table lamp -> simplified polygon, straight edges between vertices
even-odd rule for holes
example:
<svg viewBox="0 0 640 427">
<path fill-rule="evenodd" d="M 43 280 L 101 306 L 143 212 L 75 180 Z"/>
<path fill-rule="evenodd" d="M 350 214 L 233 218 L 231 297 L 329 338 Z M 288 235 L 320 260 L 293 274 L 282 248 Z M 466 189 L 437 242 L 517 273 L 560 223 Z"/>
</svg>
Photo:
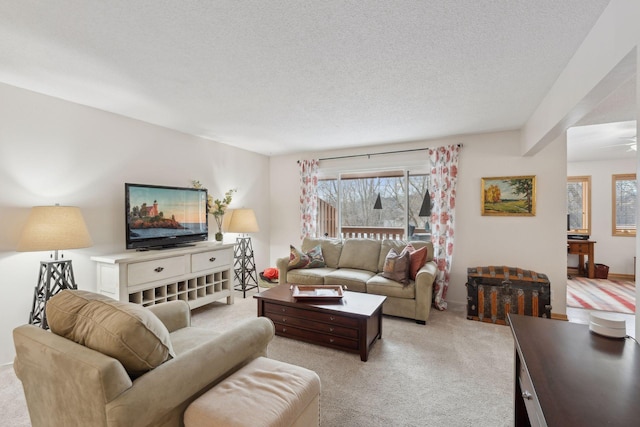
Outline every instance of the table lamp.
<svg viewBox="0 0 640 427">
<path fill-rule="evenodd" d="M 49 298 L 64 289 L 77 289 L 74 278 L 71 260 L 65 260 L 59 259 L 59 251 L 67 249 L 85 248 L 91 246 L 92 242 L 80 209 L 76 207 L 54 205 L 56 206 L 37 206 L 32 208 L 26 224 L 23 230 L 16 250 L 20 252 L 33 251 L 53 251 L 52 261 L 41 261 L 38 282 L 34 290 L 34 297 L 29 319 L 30 324 L 38 325 L 44 329 L 48 328 L 45 309 Z"/>
<path fill-rule="evenodd" d="M 230 232 L 244 234 L 236 239 L 234 267 L 234 275 L 240 284 L 233 289 L 243 291 L 243 298 L 246 298 L 246 291 L 252 289 L 259 287 L 252 246 L 251 239 L 246 233 L 254 233 L 259 231 L 258 225 L 254 211 L 251 209 L 228 209 L 224 217 L 229 216 L 223 223 L 226 227 L 226 231 Z"/>
</svg>

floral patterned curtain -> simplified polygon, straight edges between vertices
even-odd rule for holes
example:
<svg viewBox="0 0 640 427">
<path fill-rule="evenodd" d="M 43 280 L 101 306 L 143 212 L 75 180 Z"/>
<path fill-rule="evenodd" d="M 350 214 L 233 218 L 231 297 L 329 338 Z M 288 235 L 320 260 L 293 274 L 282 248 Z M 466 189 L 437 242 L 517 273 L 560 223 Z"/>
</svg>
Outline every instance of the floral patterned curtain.
<svg viewBox="0 0 640 427">
<path fill-rule="evenodd" d="M 317 188 L 318 180 L 317 176 L 319 160 L 313 160 L 303 160 L 299 161 L 300 175 L 300 202 L 301 224 L 301 240 L 305 237 L 316 237 L 317 199 Z"/>
<path fill-rule="evenodd" d="M 454 145 L 429 149 L 431 198 L 433 202 L 431 217 L 432 235 L 432 240 L 434 247 L 434 260 L 436 261 L 438 270 L 434 284 L 434 305 L 440 310 L 444 310 L 448 307 L 445 300 L 449 283 L 454 244 L 454 229 L 457 174 L 459 152 L 461 145 Z"/>
</svg>

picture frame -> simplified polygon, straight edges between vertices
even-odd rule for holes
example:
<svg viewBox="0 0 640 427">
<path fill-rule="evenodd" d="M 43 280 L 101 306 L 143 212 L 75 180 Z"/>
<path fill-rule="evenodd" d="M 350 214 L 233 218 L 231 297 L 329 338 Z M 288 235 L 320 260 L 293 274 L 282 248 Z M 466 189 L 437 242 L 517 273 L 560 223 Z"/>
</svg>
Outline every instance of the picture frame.
<svg viewBox="0 0 640 427">
<path fill-rule="evenodd" d="M 536 212 L 536 175 L 523 176 L 487 177 L 481 179 L 481 214 L 484 216 L 535 216 Z"/>
</svg>

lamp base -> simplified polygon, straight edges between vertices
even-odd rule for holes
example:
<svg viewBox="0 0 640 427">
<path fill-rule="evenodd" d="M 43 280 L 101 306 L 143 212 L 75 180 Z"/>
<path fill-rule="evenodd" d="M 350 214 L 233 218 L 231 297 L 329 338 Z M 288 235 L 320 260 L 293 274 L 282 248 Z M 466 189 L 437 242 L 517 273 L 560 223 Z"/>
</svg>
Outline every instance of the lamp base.
<svg viewBox="0 0 640 427">
<path fill-rule="evenodd" d="M 246 291 L 252 289 L 259 288 L 253 253 L 252 245 L 250 237 L 238 237 L 236 240 L 234 268 L 234 278 L 240 283 L 233 288 L 243 292 L 243 298 L 246 298 Z"/>
<path fill-rule="evenodd" d="M 34 290 L 34 297 L 32 307 L 29 318 L 29 324 L 38 325 L 44 329 L 48 329 L 48 325 L 46 315 L 46 303 L 52 296 L 64 289 L 77 289 L 74 278 L 72 267 L 71 260 L 65 260 L 63 261 L 58 260 L 54 261 L 41 261 L 38 282 Z"/>
</svg>

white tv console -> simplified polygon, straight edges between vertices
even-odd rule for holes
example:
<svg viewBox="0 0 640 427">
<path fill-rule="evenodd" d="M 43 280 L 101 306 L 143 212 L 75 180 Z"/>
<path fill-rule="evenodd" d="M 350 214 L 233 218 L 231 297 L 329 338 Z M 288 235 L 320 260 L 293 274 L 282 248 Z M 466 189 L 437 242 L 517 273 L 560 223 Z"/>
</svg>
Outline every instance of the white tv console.
<svg viewBox="0 0 640 427">
<path fill-rule="evenodd" d="M 233 303 L 233 244 L 225 244 L 209 242 L 203 242 L 190 247 L 140 252 L 131 250 L 125 253 L 91 257 L 97 264 L 97 287 L 99 293 L 124 302 L 131 302 L 147 306 L 174 300 L 185 300 L 192 309 L 225 298 L 228 305 Z"/>
</svg>

